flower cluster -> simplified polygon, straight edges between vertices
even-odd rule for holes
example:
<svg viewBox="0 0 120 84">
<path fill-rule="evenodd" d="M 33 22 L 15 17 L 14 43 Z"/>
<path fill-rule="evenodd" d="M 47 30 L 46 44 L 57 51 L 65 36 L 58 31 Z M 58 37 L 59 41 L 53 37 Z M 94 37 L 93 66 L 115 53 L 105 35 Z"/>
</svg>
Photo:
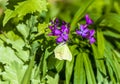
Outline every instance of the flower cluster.
<svg viewBox="0 0 120 84">
<path fill-rule="evenodd" d="M 62 22 L 61 24 L 60 21 L 58 19 L 54 19 L 56 20 L 51 21 L 51 25 L 49 27 L 51 31 L 52 32 L 48 35 L 51 36 L 56 36 L 57 37 L 56 42 L 59 43 L 65 42 L 69 39 L 68 35 L 69 37 L 69 24 L 63 21 Z M 79 30 L 75 30 L 77 31 L 75 32 L 83 38 L 85 38 L 89 40 L 90 44 L 92 44 L 96 41 L 94 37 L 95 31 L 94 29 L 88 29 L 88 26 L 92 24 L 93 24 L 92 18 L 91 20 L 87 14 L 85 16 L 86 24 L 82 24 L 80 25 L 80 29 Z"/>
<path fill-rule="evenodd" d="M 68 24 L 65 22 L 63 20 L 61 25 L 60 22 L 58 19 L 53 20 L 55 21 L 51 21 L 51 25 L 49 27 L 51 31 L 52 32 L 48 35 L 51 36 L 56 36 L 57 37 L 56 42 L 59 43 L 66 42 L 68 40 L 69 30 L 69 24 Z"/>
<path fill-rule="evenodd" d="M 87 38 L 89 40 L 90 44 L 92 44 L 96 41 L 94 37 L 95 31 L 94 29 L 90 29 L 92 30 L 88 29 L 89 24 L 90 25 L 94 23 L 93 22 L 89 17 L 88 15 L 85 16 L 86 24 L 82 24 L 80 25 L 80 29 L 75 31 L 77 32 L 76 33 L 81 36 L 83 37 L 81 38 Z"/>
</svg>

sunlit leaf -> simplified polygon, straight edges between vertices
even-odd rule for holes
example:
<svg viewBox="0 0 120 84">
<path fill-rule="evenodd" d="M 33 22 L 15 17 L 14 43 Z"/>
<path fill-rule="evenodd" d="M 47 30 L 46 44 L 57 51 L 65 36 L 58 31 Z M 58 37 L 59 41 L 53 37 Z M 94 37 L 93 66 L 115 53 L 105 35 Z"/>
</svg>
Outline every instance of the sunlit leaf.
<svg viewBox="0 0 120 84">
<path fill-rule="evenodd" d="M 82 84 L 86 84 L 86 78 L 85 71 L 83 63 L 83 54 L 81 52 L 78 56 L 77 54 L 76 62 L 75 62 L 74 75 L 74 84 L 79 84 L 77 83 Z"/>
<path fill-rule="evenodd" d="M 47 10 L 46 7 L 47 4 L 45 0 L 26 0 L 26 1 L 18 3 L 19 4 L 15 6 L 15 10 L 14 11 L 9 9 L 8 8 L 5 12 L 5 16 L 3 22 L 3 27 L 11 18 L 15 17 L 19 17 L 18 18 L 22 16 L 24 16 L 29 13 L 32 13 L 37 11 L 41 13 L 42 11 L 46 11 Z M 31 5 L 32 3 L 32 7 Z"/>
<path fill-rule="evenodd" d="M 18 62 L 14 61 L 9 65 L 7 65 L 5 66 L 5 70 L 2 74 L 3 80 L 7 80 L 8 81 L 12 84 L 16 83 L 14 84 L 20 84 L 20 83 L 22 79 L 24 74 L 27 67 L 28 66 L 23 66 L 23 64 L 19 64 Z M 19 73 L 20 73 L 20 74 L 19 75 Z"/>
<path fill-rule="evenodd" d="M 58 84 L 59 79 L 59 75 L 57 73 L 54 78 L 48 75 L 46 76 L 47 80 L 47 83 L 50 84 Z"/>
<path fill-rule="evenodd" d="M 76 50 L 76 46 L 69 46 L 70 49 L 72 53 L 73 58 L 72 56 L 72 61 L 71 62 L 67 61 L 66 62 L 65 74 L 66 78 L 66 84 L 69 84 L 70 83 L 70 79 L 71 79 L 74 68 L 73 69 L 74 65 L 75 59 L 74 59 L 77 54 L 80 53 Z"/>
</svg>

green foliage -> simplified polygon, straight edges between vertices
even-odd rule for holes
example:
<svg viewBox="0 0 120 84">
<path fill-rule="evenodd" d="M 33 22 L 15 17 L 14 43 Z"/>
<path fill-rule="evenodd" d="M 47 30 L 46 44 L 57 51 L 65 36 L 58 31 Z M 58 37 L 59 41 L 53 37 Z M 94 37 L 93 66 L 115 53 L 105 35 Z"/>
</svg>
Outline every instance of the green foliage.
<svg viewBox="0 0 120 84">
<path fill-rule="evenodd" d="M 5 25 L 10 19 L 14 17 L 18 17 L 19 18 L 24 16 L 29 13 L 32 13 L 37 11 L 41 13 L 42 11 L 46 11 L 47 9 L 46 10 L 46 5 L 47 5 L 45 0 L 26 0 L 26 1 L 19 3 L 18 3 L 17 7 L 16 5 L 14 11 L 9 9 L 8 8 L 5 12 L 5 16 L 3 22 L 3 26 L 5 26 Z"/>
<path fill-rule="evenodd" d="M 22 78 L 23 78 L 25 71 L 27 67 L 28 66 L 23 66 L 23 64 L 19 64 L 18 62 L 14 61 L 9 65 L 7 65 L 3 68 L 5 68 L 5 70 L 2 74 L 3 80 L 7 80 L 11 83 L 9 84 L 14 84 L 15 83 L 16 84 L 20 84 Z M 19 74 L 20 73 L 22 74 Z"/>
<path fill-rule="evenodd" d="M 8 4 L 8 0 L 0 0 L 0 8 L 1 8 L 5 9 L 7 4 Z"/>
<path fill-rule="evenodd" d="M 120 26 L 120 0 L 46 0 L 15 0 L 17 1 L 11 0 L 0 0 L 0 46 L 0 84 L 119 84 L 120 82 L 120 72 L 119 74 L 120 66 Z M 66 44 L 62 44 L 58 45 L 55 41 L 54 37 L 48 35 L 50 31 L 48 27 L 50 23 L 50 19 L 56 18 L 57 17 L 70 23 L 70 36 L 66 46 Z M 96 32 L 95 33 L 96 42 L 92 45 L 87 43 L 86 39 L 81 39 L 81 37 L 76 35 L 75 31 L 76 31 L 77 24 L 79 25 L 85 22 L 83 18 L 87 12 L 94 22 L 95 23 L 89 27 L 94 28 Z M 60 57 L 63 59 L 56 59 Z"/>
</svg>

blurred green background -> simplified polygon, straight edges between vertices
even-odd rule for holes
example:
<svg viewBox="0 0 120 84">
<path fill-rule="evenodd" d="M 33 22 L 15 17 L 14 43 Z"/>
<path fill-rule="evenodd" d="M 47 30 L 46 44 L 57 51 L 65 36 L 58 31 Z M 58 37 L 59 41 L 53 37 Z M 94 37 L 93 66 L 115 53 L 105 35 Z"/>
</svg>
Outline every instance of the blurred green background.
<svg viewBox="0 0 120 84">
<path fill-rule="evenodd" d="M 58 84 L 56 83 L 63 84 L 102 84 L 120 84 L 120 71 L 119 73 L 120 67 L 120 0 L 46 0 L 6 0 L 0 0 L 0 84 L 29 84 L 31 82 L 31 84 Z M 69 23 L 71 27 L 70 28 L 71 32 L 70 35 L 70 42 L 68 42 L 69 47 L 73 56 L 72 62 L 65 61 L 61 61 L 54 58 L 53 50 L 57 44 L 55 43 L 55 39 L 48 36 L 49 31 L 48 27 L 50 20 L 55 19 L 53 18 L 58 18 L 65 21 Z M 84 18 L 85 14 L 89 14 L 90 18 L 94 21 L 94 25 L 91 27 L 96 30 L 95 36 L 96 40 L 95 44 L 91 45 L 82 44 L 81 40 L 76 36 L 75 32 L 79 24 L 84 24 L 85 20 Z M 35 60 L 32 60 L 32 65 L 29 71 L 28 67 L 31 62 L 31 57 L 29 53 L 33 52 L 35 49 Z M 30 29 L 34 31 L 31 32 L 27 31 Z M 28 35 L 30 39 L 24 37 Z M 30 50 L 29 47 L 32 47 L 33 50 Z M 26 82 L 26 80 L 30 81 L 27 83 Z M 26 31 L 25 28 L 29 28 Z M 34 28 L 38 28 L 35 31 Z M 33 38 L 35 34 L 36 38 Z M 29 73 L 26 73 L 28 69 Z M 36 2 L 42 3 L 40 4 Z"/>
</svg>

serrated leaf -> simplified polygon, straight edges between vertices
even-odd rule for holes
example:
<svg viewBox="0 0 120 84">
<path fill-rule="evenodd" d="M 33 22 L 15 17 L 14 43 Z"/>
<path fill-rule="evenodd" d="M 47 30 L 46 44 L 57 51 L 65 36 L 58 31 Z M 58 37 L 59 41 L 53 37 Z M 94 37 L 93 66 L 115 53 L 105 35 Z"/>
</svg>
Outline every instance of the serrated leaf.
<svg viewBox="0 0 120 84">
<path fill-rule="evenodd" d="M 29 29 L 31 29 L 26 26 L 27 25 L 22 24 L 18 24 L 17 27 L 18 33 L 19 31 L 25 40 L 27 39 L 25 38 L 27 38 L 29 34 Z"/>
<path fill-rule="evenodd" d="M 13 62 L 9 65 L 7 65 L 5 66 L 5 70 L 2 74 L 3 80 L 6 80 L 10 82 L 10 84 L 20 84 L 20 83 L 22 79 L 24 74 L 27 67 L 28 66 L 23 66 L 23 64 L 19 64 L 19 63 L 15 61 Z"/>
<path fill-rule="evenodd" d="M 41 13 L 43 11 L 47 11 L 46 4 L 47 6 L 46 0 L 27 0 L 19 3 L 17 4 L 19 5 L 15 6 L 15 10 L 13 10 L 7 9 L 5 12 L 5 16 L 3 21 L 3 25 L 4 27 L 6 23 L 12 18 L 17 16 L 18 18 L 22 16 L 24 16 L 29 13 L 32 13 L 37 11 Z"/>
<path fill-rule="evenodd" d="M 12 49 L 8 47 L 0 46 L 0 53 L 2 53 L 0 56 L 0 62 L 2 62 L 4 64 L 10 64 L 11 62 L 16 60 L 17 62 L 22 63 L 22 61 L 17 57 Z M 9 58 L 9 59 L 8 60 L 8 58 Z"/>
<path fill-rule="evenodd" d="M 23 50 L 23 47 L 24 43 L 22 39 L 19 39 L 15 41 L 13 41 L 9 39 L 2 37 L 0 38 L 2 39 L 4 43 L 6 43 L 8 47 L 12 49 L 16 56 L 23 61 L 27 61 L 29 56 L 29 51 L 27 50 L 28 51 Z M 8 46 L 8 45 L 12 45 L 13 46 Z M 19 45 L 18 46 L 18 44 L 19 44 Z"/>
<path fill-rule="evenodd" d="M 39 22 L 38 27 L 38 33 L 41 34 L 45 33 L 46 32 L 45 29 L 46 28 L 48 27 L 48 24 L 44 23 L 40 24 Z"/>
</svg>

